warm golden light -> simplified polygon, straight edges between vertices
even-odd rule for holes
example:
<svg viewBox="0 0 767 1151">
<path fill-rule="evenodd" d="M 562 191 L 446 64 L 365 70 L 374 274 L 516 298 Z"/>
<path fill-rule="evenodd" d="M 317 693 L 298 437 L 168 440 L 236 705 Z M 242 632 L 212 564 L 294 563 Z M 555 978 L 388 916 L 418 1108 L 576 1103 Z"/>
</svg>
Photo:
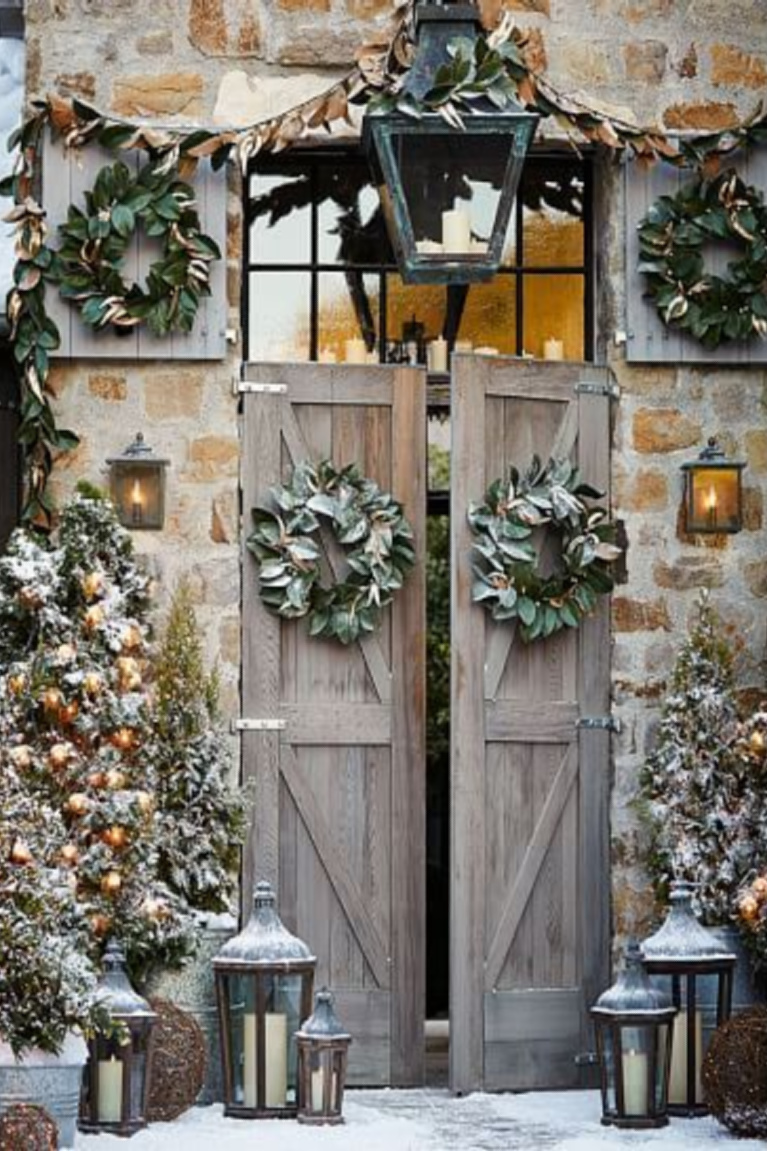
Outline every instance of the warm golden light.
<svg viewBox="0 0 767 1151">
<path fill-rule="evenodd" d="M 717 494 L 713 484 L 709 487 L 707 495 L 704 498 L 704 505 L 706 512 L 709 526 L 715 527 L 717 519 Z"/>
<path fill-rule="evenodd" d="M 143 494 L 141 488 L 140 482 L 137 478 L 133 484 L 131 499 L 132 509 L 132 520 L 134 524 L 139 524 L 142 522 Z"/>
</svg>

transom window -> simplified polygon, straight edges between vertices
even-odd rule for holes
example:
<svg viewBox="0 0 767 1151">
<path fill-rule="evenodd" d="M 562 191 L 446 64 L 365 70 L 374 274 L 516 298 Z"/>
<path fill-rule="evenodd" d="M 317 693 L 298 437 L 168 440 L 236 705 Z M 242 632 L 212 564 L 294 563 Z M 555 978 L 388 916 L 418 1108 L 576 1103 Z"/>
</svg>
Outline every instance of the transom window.
<svg viewBox="0 0 767 1151">
<path fill-rule="evenodd" d="M 450 345 L 497 351 L 506 355 L 557 356 L 579 360 L 592 358 L 593 338 L 590 159 L 549 154 L 528 156 L 507 238 L 502 267 L 492 282 L 467 286 L 405 285 L 399 276 L 365 158 L 356 150 L 334 148 L 267 157 L 257 160 L 249 172 L 245 299 L 247 354 L 248 360 L 344 360 L 349 354 L 348 340 L 364 341 L 367 358 L 382 363 L 412 358 L 415 342 L 423 359 L 423 342 L 443 335 Z"/>
</svg>

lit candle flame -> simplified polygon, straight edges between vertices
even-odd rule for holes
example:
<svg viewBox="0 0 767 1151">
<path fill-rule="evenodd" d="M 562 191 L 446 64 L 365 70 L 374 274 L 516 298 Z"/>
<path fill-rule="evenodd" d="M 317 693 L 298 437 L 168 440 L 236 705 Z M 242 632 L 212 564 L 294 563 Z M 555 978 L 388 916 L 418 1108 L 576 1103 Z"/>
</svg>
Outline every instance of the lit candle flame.
<svg viewBox="0 0 767 1151">
<path fill-rule="evenodd" d="M 143 502 L 142 492 L 141 490 L 140 481 L 136 479 L 133 486 L 132 493 L 132 502 L 140 507 Z"/>
<path fill-rule="evenodd" d="M 132 523 L 139 526 L 142 522 L 143 496 L 140 482 L 137 478 L 133 484 L 131 500 Z"/>
<path fill-rule="evenodd" d="M 709 512 L 715 512 L 717 508 L 717 493 L 713 485 L 711 485 L 704 501 L 705 510 Z"/>
</svg>

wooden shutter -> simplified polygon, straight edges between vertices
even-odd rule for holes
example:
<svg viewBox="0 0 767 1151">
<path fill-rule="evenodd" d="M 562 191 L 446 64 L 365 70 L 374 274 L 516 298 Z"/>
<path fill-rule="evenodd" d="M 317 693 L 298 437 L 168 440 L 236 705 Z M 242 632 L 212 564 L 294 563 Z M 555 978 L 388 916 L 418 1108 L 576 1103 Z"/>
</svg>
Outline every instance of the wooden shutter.
<svg viewBox="0 0 767 1151">
<path fill-rule="evenodd" d="M 121 336 L 110 332 L 95 332 L 82 323 L 77 309 L 62 299 L 50 284 L 46 291 L 46 308 L 61 333 L 61 346 L 54 355 L 67 358 L 89 358 L 175 360 L 208 360 L 226 358 L 226 170 L 212 171 L 209 162 L 201 162 L 193 182 L 203 232 L 214 238 L 222 253 L 222 258 L 211 265 L 211 295 L 202 301 L 191 334 L 176 333 L 162 338 L 154 337 L 143 324 Z M 53 142 L 47 133 L 43 161 L 43 205 L 46 210 L 51 243 L 56 246 L 56 227 L 66 219 L 69 204 L 84 206 L 84 193 L 92 187 L 101 168 L 121 160 L 135 173 L 146 160 L 145 154 L 131 151 L 113 153 L 92 144 L 75 153 L 66 153 L 60 141 Z M 142 283 L 151 264 L 160 254 L 160 241 L 147 237 L 137 228 L 122 271 L 124 281 Z"/>
<path fill-rule="evenodd" d="M 690 335 L 663 324 L 653 303 L 644 298 L 646 278 L 637 271 L 639 260 L 638 226 L 650 208 L 661 195 L 675 195 L 678 190 L 695 179 L 695 173 L 659 163 L 649 170 L 640 170 L 636 164 L 626 164 L 624 181 L 626 205 L 626 355 L 630 362 L 757 364 L 767 363 L 767 341 L 756 337 L 746 343 L 725 344 L 714 350 L 707 349 Z M 761 148 L 738 154 L 736 160 L 725 158 L 725 165 L 735 167 L 744 182 L 767 190 L 767 150 Z M 726 273 L 728 262 L 743 255 L 743 245 L 713 241 L 705 253 L 706 265 L 712 272 Z"/>
<path fill-rule="evenodd" d="M 17 373 L 10 347 L 0 341 L 0 550 L 4 546 L 11 532 L 18 522 L 20 495 L 20 455 L 18 439 L 20 400 Z"/>
<path fill-rule="evenodd" d="M 424 710 L 425 610 L 424 594 L 425 436 L 425 374 L 408 368 L 283 365 L 247 365 L 246 380 L 262 389 L 244 397 L 243 501 L 247 536 L 251 508 L 267 499 L 269 488 L 287 477 L 298 460 L 331 458 L 338 467 L 353 462 L 403 502 L 414 531 L 419 563 L 386 615 L 382 630 L 347 649 L 335 641 L 309 638 L 305 621 L 281 621 L 265 609 L 258 596 L 257 564 L 248 551 L 243 556 L 243 713 L 246 718 L 278 720 L 285 728 L 242 733 L 243 778 L 254 787 L 254 816 L 244 862 L 244 911 L 248 911 L 253 880 L 265 878 L 275 884 L 284 921 L 310 944 L 319 959 L 317 980 L 335 991 L 339 1015 L 355 1038 L 350 1053 L 350 1082 L 358 1084 L 416 1084 L 422 1079 L 424 999 Z M 328 563 L 338 570 L 344 564 L 331 537 L 324 541 Z"/>
<path fill-rule="evenodd" d="M 454 357 L 451 530 L 453 585 L 452 613 L 451 1000 L 451 1085 L 456 1091 L 569 1087 L 583 1084 L 575 1056 L 592 1048 L 586 1011 L 606 982 L 609 966 L 608 731 L 579 727 L 579 719 L 606 717 L 609 706 L 609 621 L 607 601 L 576 631 L 564 631 L 546 640 L 523 646 L 511 624 L 494 624 L 483 606 L 471 603 L 471 537 L 466 510 L 511 463 L 524 469 L 534 454 L 576 458 L 587 481 L 606 491 L 609 486 L 609 374 L 589 365 L 523 363 L 476 357 Z"/>
</svg>

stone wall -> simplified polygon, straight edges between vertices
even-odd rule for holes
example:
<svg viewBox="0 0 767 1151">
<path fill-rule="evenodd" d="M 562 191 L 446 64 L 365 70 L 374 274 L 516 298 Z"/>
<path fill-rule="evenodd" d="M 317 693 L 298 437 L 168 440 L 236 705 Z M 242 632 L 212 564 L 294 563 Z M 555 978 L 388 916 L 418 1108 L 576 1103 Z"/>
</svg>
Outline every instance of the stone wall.
<svg viewBox="0 0 767 1151">
<path fill-rule="evenodd" d="M 648 910 L 641 868 L 641 841 L 629 803 L 655 721 L 665 679 L 699 587 L 706 586 L 745 646 L 744 681 L 761 679 L 767 579 L 761 528 L 767 476 L 767 377 L 763 371 L 628 367 L 613 335 L 624 327 L 624 236 L 621 186 L 614 163 L 603 162 L 599 182 L 599 325 L 601 354 L 612 364 L 623 393 L 615 409 L 615 503 L 628 528 L 628 581 L 614 597 L 615 710 L 625 727 L 615 742 L 614 832 L 616 921 L 619 929 Z M 245 122 L 294 104 L 332 81 L 350 62 L 356 45 L 385 29 L 392 8 L 384 0 L 27 0 L 29 95 L 52 91 L 78 95 L 116 113 L 164 121 Z M 57 488 L 62 492 L 82 473 L 99 480 L 102 460 L 142 426 L 151 445 L 171 458 L 169 524 L 165 534 L 141 537 L 140 546 L 151 553 L 165 589 L 182 570 L 192 574 L 211 653 L 220 657 L 230 711 L 235 711 L 238 668 L 237 405 L 228 383 L 239 362 L 239 345 L 233 345 L 228 363 L 210 365 L 76 364 L 55 370 L 61 417 L 84 435 L 83 447 L 57 471 Z M 767 81 L 767 24 L 758 0 L 509 0 L 523 28 L 530 30 L 540 65 L 558 86 L 638 120 L 677 129 L 719 128 L 752 111 Z M 681 462 L 695 454 L 712 433 L 748 460 L 746 532 L 698 546 L 680 535 Z M 238 177 L 232 174 L 230 195 L 229 298 L 231 326 L 239 328 L 240 206 Z"/>
</svg>

